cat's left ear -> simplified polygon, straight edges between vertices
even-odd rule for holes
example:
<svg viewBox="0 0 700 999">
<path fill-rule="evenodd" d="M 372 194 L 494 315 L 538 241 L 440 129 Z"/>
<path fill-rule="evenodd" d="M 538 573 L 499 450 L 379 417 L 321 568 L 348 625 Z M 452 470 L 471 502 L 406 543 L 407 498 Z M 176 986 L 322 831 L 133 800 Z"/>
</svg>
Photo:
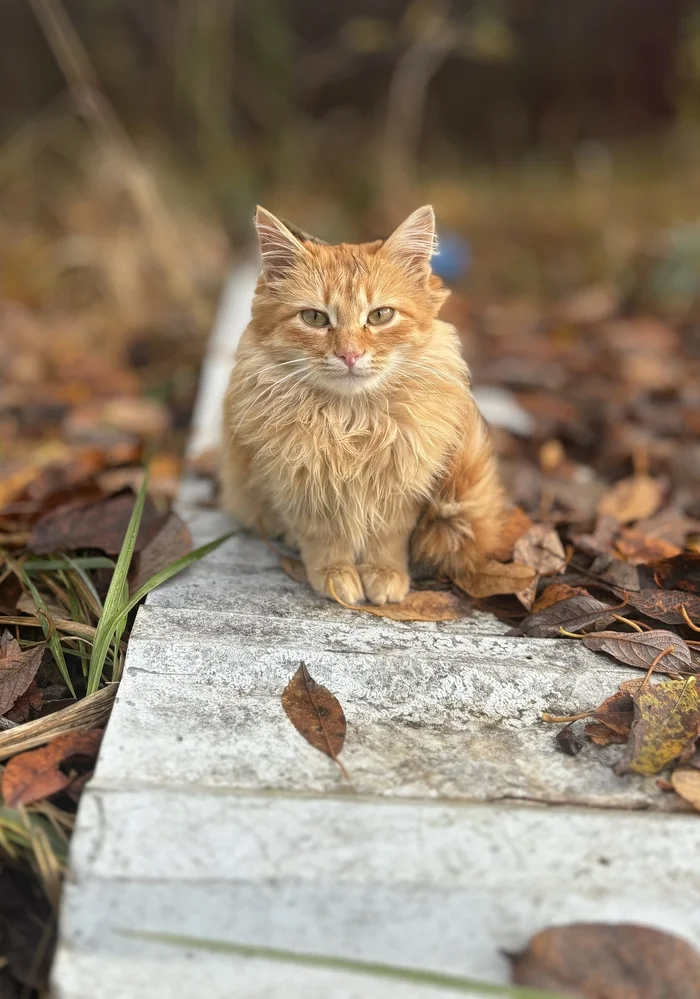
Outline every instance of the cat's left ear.
<svg viewBox="0 0 700 999">
<path fill-rule="evenodd" d="M 435 216 L 432 206 L 426 205 L 413 212 L 389 237 L 382 248 L 385 253 L 402 262 L 408 271 L 416 273 L 427 272 L 430 259 L 437 249 L 437 242 L 435 228 Z"/>
</svg>

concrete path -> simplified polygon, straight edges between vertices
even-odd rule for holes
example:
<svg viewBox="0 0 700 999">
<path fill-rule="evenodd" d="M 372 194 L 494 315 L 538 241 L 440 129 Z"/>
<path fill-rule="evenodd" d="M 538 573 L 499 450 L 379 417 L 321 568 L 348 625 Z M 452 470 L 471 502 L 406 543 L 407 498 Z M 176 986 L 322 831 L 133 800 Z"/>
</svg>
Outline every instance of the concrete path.
<svg viewBox="0 0 700 999">
<path fill-rule="evenodd" d="M 172 947 L 122 936 L 124 930 L 144 929 L 399 964 L 508 982 L 506 951 L 517 951 L 543 926 L 579 920 L 632 920 L 667 928 L 700 944 L 700 880 L 696 861 L 700 828 L 696 815 L 668 813 L 677 800 L 659 791 L 652 779 L 614 777 L 611 768 L 621 749 L 587 747 L 575 760 L 556 750 L 554 729 L 540 722 L 540 712 L 569 713 L 600 703 L 625 678 L 640 675 L 574 643 L 505 638 L 506 628 L 488 614 L 440 624 L 402 624 L 339 608 L 284 576 L 273 554 L 258 540 L 239 532 L 208 559 L 155 592 L 138 613 L 121 686 L 94 778 L 83 796 L 72 851 L 54 978 L 57 999 L 432 999 L 444 991 Z M 298 735 L 281 709 L 280 694 L 301 662 L 341 700 L 349 724 L 343 757 L 350 779 Z M 216 351 L 204 372 L 197 437 L 209 445 L 217 432 L 206 428 L 242 318 L 251 275 L 228 297 L 236 322 L 220 323 Z M 179 505 L 198 545 L 231 529 L 229 522 L 209 505 L 206 486 L 185 482 Z"/>
</svg>

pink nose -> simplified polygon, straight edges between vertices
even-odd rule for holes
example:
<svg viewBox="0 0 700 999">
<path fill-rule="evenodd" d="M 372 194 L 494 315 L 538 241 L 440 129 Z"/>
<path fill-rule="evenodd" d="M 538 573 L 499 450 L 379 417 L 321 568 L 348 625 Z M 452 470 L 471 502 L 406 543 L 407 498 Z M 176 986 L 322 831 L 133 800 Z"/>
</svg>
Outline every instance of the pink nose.
<svg viewBox="0 0 700 999">
<path fill-rule="evenodd" d="M 344 349 L 337 351 L 337 356 L 343 359 L 348 367 L 351 368 L 355 365 L 356 361 L 362 354 L 362 352 L 350 349 Z"/>
</svg>

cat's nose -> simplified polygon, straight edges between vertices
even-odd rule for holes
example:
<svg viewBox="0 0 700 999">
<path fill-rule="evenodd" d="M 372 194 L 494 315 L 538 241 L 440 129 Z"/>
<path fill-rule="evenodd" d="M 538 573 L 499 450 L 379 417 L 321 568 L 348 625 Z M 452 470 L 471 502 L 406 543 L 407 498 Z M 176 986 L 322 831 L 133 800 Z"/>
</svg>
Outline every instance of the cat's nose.
<svg viewBox="0 0 700 999">
<path fill-rule="evenodd" d="M 336 352 L 337 356 L 343 359 L 348 367 L 352 368 L 355 364 L 357 360 L 362 354 L 364 352 L 350 349 L 342 349 Z"/>
</svg>

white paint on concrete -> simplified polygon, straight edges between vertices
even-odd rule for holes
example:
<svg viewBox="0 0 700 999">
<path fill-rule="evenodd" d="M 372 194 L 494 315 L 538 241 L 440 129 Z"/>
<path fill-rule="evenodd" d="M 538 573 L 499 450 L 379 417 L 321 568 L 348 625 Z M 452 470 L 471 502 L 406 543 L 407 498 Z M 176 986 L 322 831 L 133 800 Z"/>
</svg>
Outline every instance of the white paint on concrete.
<svg viewBox="0 0 700 999">
<path fill-rule="evenodd" d="M 538 720 L 542 711 L 565 713 L 595 706 L 633 672 L 575 643 L 509 638 L 506 625 L 479 611 L 458 622 L 406 624 L 343 609 L 284 576 L 273 551 L 240 531 L 208 559 L 152 594 L 137 616 L 120 689 L 94 777 L 82 798 L 72 850 L 53 981 L 57 999 L 438 999 L 434 989 L 189 950 L 126 938 L 120 931 L 139 928 L 460 973 L 502 984 L 509 978 L 503 951 L 516 951 L 546 925 L 581 920 L 643 921 L 700 942 L 700 877 L 695 860 L 700 834 L 697 815 L 663 812 L 683 805 L 657 788 L 654 778 L 616 777 L 610 768 L 622 749 L 587 747 L 574 759 L 556 750 L 555 730 Z M 298 735 L 281 709 L 280 694 L 301 661 L 341 699 L 349 723 L 343 755 L 350 779 Z M 219 408 L 233 346 L 245 322 L 242 283 L 222 311 L 212 355 L 205 366 L 191 450 L 198 453 L 217 441 Z M 185 482 L 179 507 L 199 545 L 231 526 L 209 503 L 206 483 Z"/>
</svg>

